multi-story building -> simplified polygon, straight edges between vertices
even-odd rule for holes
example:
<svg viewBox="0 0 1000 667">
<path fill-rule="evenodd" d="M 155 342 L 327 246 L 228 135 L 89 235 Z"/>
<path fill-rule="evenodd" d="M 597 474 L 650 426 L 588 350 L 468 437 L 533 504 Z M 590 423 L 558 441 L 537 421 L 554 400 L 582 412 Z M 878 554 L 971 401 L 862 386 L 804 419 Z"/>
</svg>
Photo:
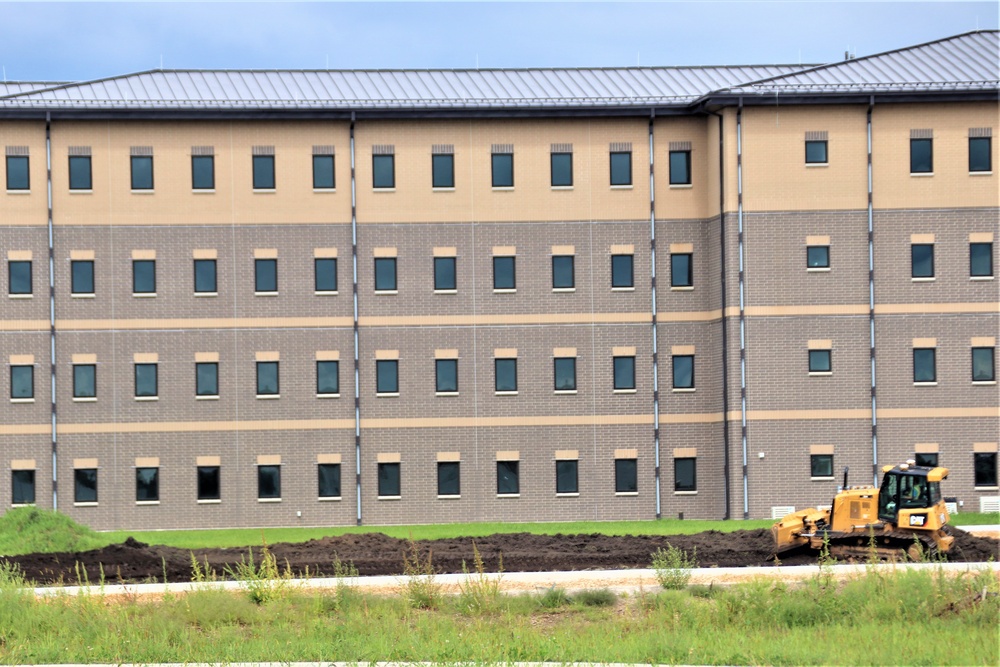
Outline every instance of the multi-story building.
<svg viewBox="0 0 1000 667">
<path fill-rule="evenodd" d="M 0 356 L 5 364 L 0 409 L 0 505 L 53 506 L 98 529 L 530 520 L 765 517 L 776 507 L 828 504 L 849 465 L 852 483 L 872 483 L 880 466 L 911 458 L 952 469 L 944 490 L 972 510 L 997 494 L 998 399 L 995 356 L 1000 309 L 996 277 L 998 32 L 984 31 L 829 65 L 453 71 L 154 71 L 71 84 L 7 84 L 0 99 L 0 142 L 6 153 L 0 197 Z"/>
</svg>

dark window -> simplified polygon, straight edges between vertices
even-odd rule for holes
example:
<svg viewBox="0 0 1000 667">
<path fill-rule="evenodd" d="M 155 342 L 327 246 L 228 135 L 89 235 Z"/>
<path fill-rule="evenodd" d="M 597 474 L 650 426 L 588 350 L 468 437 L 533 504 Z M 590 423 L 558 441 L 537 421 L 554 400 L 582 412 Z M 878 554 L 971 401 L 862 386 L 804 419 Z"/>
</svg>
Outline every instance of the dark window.
<svg viewBox="0 0 1000 667">
<path fill-rule="evenodd" d="M 74 469 L 74 502 L 79 503 L 95 503 L 98 501 L 97 486 L 97 469 Z"/>
<path fill-rule="evenodd" d="M 94 279 L 94 260 L 71 260 L 71 292 L 74 294 L 94 294 L 95 290 Z"/>
<path fill-rule="evenodd" d="M 684 151 L 669 151 L 669 183 L 672 185 L 687 185 L 692 183 L 691 174 L 691 152 L 686 150 Z"/>
<path fill-rule="evenodd" d="M 917 466 L 932 467 L 938 467 L 939 453 L 916 453 L 914 458 Z"/>
<path fill-rule="evenodd" d="M 560 494 L 573 494 L 578 493 L 579 489 L 578 482 L 578 460 L 560 460 L 556 462 L 556 492 Z"/>
<path fill-rule="evenodd" d="M 131 156 L 131 190 L 149 190 L 153 189 L 153 160 L 152 156 Z"/>
<path fill-rule="evenodd" d="M 277 259 L 255 259 L 255 291 L 260 293 L 277 292 L 278 288 L 277 283 Z"/>
<path fill-rule="evenodd" d="M 829 246 L 807 246 L 807 268 L 830 268 Z"/>
<path fill-rule="evenodd" d="M 457 371 L 458 359 L 437 359 L 435 363 L 436 369 L 436 392 L 441 393 L 454 393 L 458 392 L 458 378 Z"/>
<path fill-rule="evenodd" d="M 275 361 L 261 361 L 256 363 L 256 369 L 257 381 L 256 392 L 258 396 L 267 395 L 279 395 L 279 362 Z"/>
<path fill-rule="evenodd" d="M 512 290 L 516 288 L 515 257 L 510 256 L 493 257 L 493 290 L 508 289 Z"/>
<path fill-rule="evenodd" d="M 805 162 L 808 164 L 824 164 L 828 163 L 828 142 L 824 140 L 805 141 Z"/>
<path fill-rule="evenodd" d="M 314 287 L 316 292 L 336 292 L 338 289 L 337 272 L 337 258 L 316 258 L 314 261 Z"/>
<path fill-rule="evenodd" d="M 281 478 L 279 465 L 258 465 L 258 493 L 257 497 L 260 499 L 281 499 Z"/>
<path fill-rule="evenodd" d="M 917 348 L 913 350 L 913 379 L 914 383 L 929 382 L 936 382 L 936 348 Z"/>
<path fill-rule="evenodd" d="M 377 393 L 383 393 L 394 394 L 399 392 L 398 375 L 398 360 L 376 360 L 376 387 Z"/>
<path fill-rule="evenodd" d="M 317 372 L 317 386 L 316 390 L 317 394 L 325 395 L 332 394 L 339 394 L 339 361 L 330 360 L 316 362 Z"/>
<path fill-rule="evenodd" d="M 90 364 L 77 364 L 73 366 L 73 398 L 96 398 L 96 365 Z"/>
<path fill-rule="evenodd" d="M 997 452 L 974 453 L 974 486 L 979 487 L 994 487 L 998 485 L 997 464 Z"/>
<path fill-rule="evenodd" d="M 570 255 L 552 256 L 552 283 L 554 289 L 566 289 L 575 287 L 574 262 L 574 256 Z"/>
<path fill-rule="evenodd" d="M 266 190 L 275 189 L 275 159 L 273 155 L 271 156 L 253 156 L 252 160 L 253 174 L 253 189 L 261 189 Z"/>
<path fill-rule="evenodd" d="M 628 390 L 635 389 L 635 356 L 620 356 L 613 359 L 614 390 Z"/>
<path fill-rule="evenodd" d="M 994 348 L 990 347 L 982 347 L 980 348 L 972 348 L 972 379 L 974 382 L 987 381 L 995 381 L 995 359 Z"/>
<path fill-rule="evenodd" d="M 432 157 L 432 188 L 453 188 L 455 184 L 454 177 L 454 155 L 450 154 L 434 154 Z"/>
<path fill-rule="evenodd" d="M 552 153 L 550 158 L 551 166 L 551 185 L 555 187 L 573 186 L 573 180 L 572 153 Z"/>
<path fill-rule="evenodd" d="M 992 170 L 991 159 L 991 137 L 969 137 L 969 172 L 988 172 Z"/>
<path fill-rule="evenodd" d="M 221 483 L 220 466 L 197 466 L 197 500 L 217 500 L 221 498 L 220 491 Z"/>
<path fill-rule="evenodd" d="M 373 155 L 373 188 L 395 188 L 394 167 L 394 155 Z"/>
<path fill-rule="evenodd" d="M 975 277 L 986 277 L 993 276 L 993 243 L 970 243 L 970 276 Z"/>
<path fill-rule="evenodd" d="M 629 288 L 634 287 L 633 262 L 633 255 L 612 255 L 612 288 Z"/>
<path fill-rule="evenodd" d="M 132 264 L 133 270 L 133 293 L 148 294 L 156 292 L 156 283 L 155 260 L 133 260 Z"/>
<path fill-rule="evenodd" d="M 201 362 L 195 364 L 196 368 L 196 396 L 219 396 L 218 383 L 218 363 L 214 362 Z"/>
<path fill-rule="evenodd" d="M 29 171 L 29 156 L 6 156 L 6 190 L 30 190 Z"/>
<path fill-rule="evenodd" d="M 69 156 L 69 188 L 72 190 L 92 190 L 92 181 L 91 156 Z"/>
<path fill-rule="evenodd" d="M 500 154 L 492 154 L 492 187 L 514 187 L 513 162 L 513 154 L 506 153 L 501 155 Z"/>
<path fill-rule="evenodd" d="M 497 461 L 497 495 L 514 495 L 519 494 L 519 461 Z"/>
<path fill-rule="evenodd" d="M 505 358 L 503 359 L 495 359 L 495 391 L 500 392 L 517 392 L 517 358 Z"/>
<path fill-rule="evenodd" d="M 831 355 L 831 350 L 827 349 L 820 350 L 808 350 L 808 368 L 810 373 L 827 373 L 832 372 Z"/>
<path fill-rule="evenodd" d="M 341 468 L 340 464 L 331 464 L 318 464 L 318 497 L 323 498 L 337 498 L 341 496 Z"/>
<path fill-rule="evenodd" d="M 434 290 L 456 290 L 456 257 L 434 257 Z"/>
<path fill-rule="evenodd" d="M 671 287 L 689 287 L 693 286 L 693 277 L 692 254 L 688 253 L 673 253 L 670 255 L 671 265 Z"/>
<path fill-rule="evenodd" d="M 693 491 L 697 491 L 696 472 L 696 458 L 674 458 L 675 492 Z"/>
<path fill-rule="evenodd" d="M 32 262 L 29 260 L 10 260 L 8 264 L 9 294 L 16 295 L 32 294 Z"/>
<path fill-rule="evenodd" d="M 194 261 L 194 289 L 195 293 L 217 293 L 217 263 L 215 259 L 199 259 Z"/>
<path fill-rule="evenodd" d="M 397 271 L 396 258 L 375 258 L 374 262 L 375 274 L 375 291 L 395 291 L 397 288 Z"/>
<path fill-rule="evenodd" d="M 673 388 L 678 389 L 695 388 L 694 363 L 694 355 L 675 355 L 672 357 L 673 367 Z"/>
<path fill-rule="evenodd" d="M 335 161 L 333 155 L 313 155 L 313 189 L 335 189 Z"/>
<path fill-rule="evenodd" d="M 34 398 L 34 367 L 30 365 L 10 366 L 10 381 L 11 379 L 10 394 L 12 399 L 30 399 Z"/>
<path fill-rule="evenodd" d="M 811 477 L 815 477 L 819 478 L 826 477 L 833 477 L 833 454 L 815 454 L 810 456 Z"/>
<path fill-rule="evenodd" d="M 632 156 L 631 152 L 610 152 L 610 185 L 615 186 L 632 184 Z"/>
<path fill-rule="evenodd" d="M 460 462 L 442 462 L 437 463 L 437 495 L 442 496 L 460 496 Z"/>
<path fill-rule="evenodd" d="M 214 169 L 214 156 L 192 156 L 192 188 L 196 190 L 204 189 L 211 190 L 215 188 Z"/>
<path fill-rule="evenodd" d="M 135 397 L 154 397 L 158 395 L 158 365 L 155 363 L 137 363 L 134 368 L 135 378 Z"/>
<path fill-rule="evenodd" d="M 17 505 L 35 504 L 35 470 L 12 470 L 12 504 Z"/>
<path fill-rule="evenodd" d="M 932 139 L 910 139 L 910 173 L 933 173 Z"/>
<path fill-rule="evenodd" d="M 136 501 L 140 502 L 159 501 L 159 468 L 155 467 L 141 467 L 136 469 Z"/>
<path fill-rule="evenodd" d="M 615 493 L 633 493 L 637 492 L 637 459 L 615 459 Z"/>
<path fill-rule="evenodd" d="M 397 462 L 393 463 L 378 463 L 378 496 L 383 497 L 399 497 L 401 493 L 400 468 L 400 463 Z"/>
<path fill-rule="evenodd" d="M 576 391 L 576 357 L 554 358 L 554 387 L 556 391 Z"/>
<path fill-rule="evenodd" d="M 911 276 L 914 278 L 923 278 L 934 277 L 934 244 L 911 244 Z"/>
</svg>

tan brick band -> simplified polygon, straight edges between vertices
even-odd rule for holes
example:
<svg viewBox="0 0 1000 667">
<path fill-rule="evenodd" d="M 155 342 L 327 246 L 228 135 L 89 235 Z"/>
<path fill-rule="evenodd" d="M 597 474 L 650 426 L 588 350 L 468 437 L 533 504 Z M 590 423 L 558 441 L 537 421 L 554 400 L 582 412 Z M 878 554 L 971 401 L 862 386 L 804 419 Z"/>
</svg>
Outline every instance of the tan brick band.
<svg viewBox="0 0 1000 667">
<path fill-rule="evenodd" d="M 695 354 L 695 345 L 678 345 L 671 347 L 671 355 L 691 355 Z"/>
<path fill-rule="evenodd" d="M 459 351 L 456 349 L 435 349 L 434 354 L 434 359 L 457 359 L 459 356 Z"/>
<path fill-rule="evenodd" d="M 91 250 L 70 250 L 70 260 L 95 260 L 95 251 Z"/>
<path fill-rule="evenodd" d="M 571 245 L 555 245 L 551 247 L 551 254 L 559 256 L 564 255 L 575 255 L 575 246 Z"/>
<path fill-rule="evenodd" d="M 131 255 L 133 260 L 156 260 L 156 250 L 144 249 L 146 250 L 132 250 Z"/>
<path fill-rule="evenodd" d="M 495 256 L 511 256 L 516 255 L 516 246 L 494 246 L 492 249 L 492 254 Z"/>
<path fill-rule="evenodd" d="M 159 359 L 158 353 L 135 353 L 133 356 L 133 363 L 158 363 Z"/>
<path fill-rule="evenodd" d="M 278 256 L 278 250 L 271 248 L 269 249 L 254 249 L 253 253 L 254 259 L 276 259 Z"/>
<path fill-rule="evenodd" d="M 73 469 L 89 469 L 98 467 L 98 458 L 77 458 L 73 460 Z"/>
<path fill-rule="evenodd" d="M 375 350 L 375 356 L 376 360 L 398 360 L 400 356 L 399 350 Z"/>
<path fill-rule="evenodd" d="M 135 467 L 139 468 L 144 467 L 160 467 L 160 461 L 159 457 L 136 457 L 135 460 Z"/>
<path fill-rule="evenodd" d="M 518 352 L 517 348 L 498 348 L 494 350 L 494 358 L 515 358 L 518 356 Z"/>
<path fill-rule="evenodd" d="M 935 235 L 928 233 L 924 233 L 920 234 L 911 234 L 910 241 L 913 244 L 933 244 L 935 241 Z"/>
<path fill-rule="evenodd" d="M 33 256 L 33 252 L 29 250 L 9 250 L 7 253 L 8 260 L 15 261 L 28 261 L 32 260 Z"/>
<path fill-rule="evenodd" d="M 394 247 L 377 247 L 373 249 L 373 256 L 376 258 L 393 258 L 397 257 L 398 253 L 398 249 Z"/>
<path fill-rule="evenodd" d="M 610 253 L 613 255 L 629 255 L 634 254 L 635 250 L 633 244 L 622 244 L 620 245 L 612 245 L 610 248 Z"/>
<path fill-rule="evenodd" d="M 457 257 L 457 247 L 434 247 L 432 251 L 433 257 Z"/>
<path fill-rule="evenodd" d="M 914 452 L 919 454 L 928 453 L 939 453 L 939 443 L 918 443 L 914 445 Z"/>
<path fill-rule="evenodd" d="M 317 454 L 317 463 L 322 464 L 340 464 L 342 461 L 342 454 Z"/>
<path fill-rule="evenodd" d="M 994 234 L 991 232 L 978 232 L 974 233 L 970 233 L 968 238 L 970 243 L 990 243 L 994 241 Z"/>
<path fill-rule="evenodd" d="M 218 362 L 220 358 L 220 354 L 217 352 L 195 352 L 195 362 Z"/>
<path fill-rule="evenodd" d="M 825 350 L 832 349 L 832 340 L 826 339 L 813 339 L 808 341 L 807 346 L 809 350 Z"/>
<path fill-rule="evenodd" d="M 502 450 L 496 452 L 496 461 L 520 461 L 520 455 L 519 451 L 515 450 Z"/>
<path fill-rule="evenodd" d="M 397 463 L 401 462 L 401 455 L 398 453 L 377 453 L 377 463 Z"/>
<path fill-rule="evenodd" d="M 697 458 L 697 448 L 690 447 L 686 448 L 673 448 L 673 458 Z"/>
<path fill-rule="evenodd" d="M 218 251 L 215 249 L 194 249 L 192 255 L 193 253 L 193 259 L 217 259 L 218 255 Z"/>
<path fill-rule="evenodd" d="M 12 365 L 30 365 L 35 363 L 35 359 L 34 355 L 9 355 L 9 363 Z"/>
<path fill-rule="evenodd" d="M 281 465 L 281 455 L 257 455 L 257 465 Z"/>
<path fill-rule="evenodd" d="M 637 347 L 631 346 L 633 347 L 625 346 L 618 347 L 612 347 L 612 356 L 635 356 Z"/>
<path fill-rule="evenodd" d="M 36 459 L 13 459 L 10 464 L 11 470 L 36 470 Z"/>
<path fill-rule="evenodd" d="M 176 329 L 274 329 L 297 328 L 350 328 L 353 324 L 353 318 L 349 316 L 343 317 L 284 317 L 262 318 L 189 318 L 151 319 L 130 319 L 56 320 L 57 331 L 103 330 L 153 330 Z M 48 320 L 7 322 L 0 319 L 0 330 L 39 330 L 48 328 Z"/>
<path fill-rule="evenodd" d="M 937 338 L 913 338 L 912 341 L 912 346 L 915 348 L 933 348 L 937 346 Z"/>
<path fill-rule="evenodd" d="M 638 458 L 638 449 L 615 449 L 613 455 L 615 459 L 633 459 Z"/>
<path fill-rule="evenodd" d="M 827 455 L 834 454 L 834 445 L 810 445 L 810 455 Z"/>
<path fill-rule="evenodd" d="M 280 361 L 280 352 L 276 351 L 259 351 L 255 353 L 255 360 L 261 362 L 267 362 Z"/>
<path fill-rule="evenodd" d="M 830 245 L 830 236 L 816 235 L 818 236 L 806 236 L 806 245 L 811 246 L 826 246 Z"/>
<path fill-rule="evenodd" d="M 975 337 L 971 339 L 970 343 L 972 347 L 995 347 L 996 343 L 996 337 Z"/>
<path fill-rule="evenodd" d="M 990 443 L 973 443 L 973 453 L 989 453 L 998 452 L 998 443 L 994 442 Z"/>
<path fill-rule="evenodd" d="M 339 361 L 340 357 L 340 351 L 317 351 L 315 357 L 317 361 Z"/>
<path fill-rule="evenodd" d="M 221 457 L 217 456 L 197 456 L 196 459 L 196 466 L 221 466 Z"/>
<path fill-rule="evenodd" d="M 314 248 L 313 253 L 314 258 L 338 258 L 338 248 Z"/>
<path fill-rule="evenodd" d="M 577 357 L 577 348 L 563 347 L 552 348 L 554 349 L 552 353 L 554 357 Z"/>
<path fill-rule="evenodd" d="M 461 458 L 460 452 L 438 452 L 435 459 L 439 462 L 459 462 Z"/>
<path fill-rule="evenodd" d="M 71 357 L 71 362 L 74 364 L 95 364 L 97 361 L 97 354 L 72 354 Z"/>
<path fill-rule="evenodd" d="M 670 253 L 693 253 L 693 244 L 689 243 L 672 243 L 669 247 Z"/>
<path fill-rule="evenodd" d="M 576 460 L 580 459 L 578 450 L 556 450 L 554 459 L 559 460 Z"/>
</svg>

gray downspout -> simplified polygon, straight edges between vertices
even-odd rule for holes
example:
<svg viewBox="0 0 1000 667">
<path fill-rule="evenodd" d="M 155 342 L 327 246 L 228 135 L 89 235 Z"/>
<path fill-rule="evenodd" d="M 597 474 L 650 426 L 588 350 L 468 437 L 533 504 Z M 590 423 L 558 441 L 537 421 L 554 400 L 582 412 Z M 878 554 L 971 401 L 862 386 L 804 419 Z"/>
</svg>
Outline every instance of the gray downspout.
<svg viewBox="0 0 1000 667">
<path fill-rule="evenodd" d="M 656 519 L 660 519 L 662 515 L 661 498 L 661 470 L 659 404 L 658 371 L 657 314 L 656 272 L 655 192 L 654 171 L 654 128 L 655 110 L 651 110 L 648 129 L 649 155 L 650 218 L 651 282 L 652 357 L 653 367 L 654 433 L 655 493 L 656 509 Z"/>
<path fill-rule="evenodd" d="M 58 510 L 58 460 L 56 386 L 56 339 L 55 316 L 53 207 L 52 164 L 51 141 L 51 113 L 46 112 L 46 148 L 47 212 L 49 285 L 50 317 L 50 380 L 51 402 L 51 444 L 52 466 L 52 510 Z"/>
<path fill-rule="evenodd" d="M 875 321 L 874 270 L 873 241 L 873 181 L 872 158 L 872 115 L 874 103 L 874 95 L 870 99 L 867 111 L 867 206 L 868 228 L 869 292 L 870 361 L 871 369 L 871 426 L 872 448 L 872 465 L 873 485 L 878 487 L 878 453 L 876 403 L 876 354 Z"/>
<path fill-rule="evenodd" d="M 747 397 L 746 378 L 746 339 L 745 294 L 744 232 L 743 187 L 742 143 L 742 118 L 743 100 L 740 96 L 737 112 L 737 177 L 738 211 L 739 307 L 740 341 L 741 430 L 743 502 L 743 520 L 749 519 L 748 479 Z"/>
<path fill-rule="evenodd" d="M 354 382 L 355 438 L 357 525 L 362 525 L 361 466 L 361 456 L 359 362 L 359 317 L 358 294 L 358 263 L 357 240 L 355 139 L 355 113 L 352 111 L 350 126 L 350 162 L 351 184 L 351 221 L 352 243 L 352 286 L 353 308 Z"/>
</svg>

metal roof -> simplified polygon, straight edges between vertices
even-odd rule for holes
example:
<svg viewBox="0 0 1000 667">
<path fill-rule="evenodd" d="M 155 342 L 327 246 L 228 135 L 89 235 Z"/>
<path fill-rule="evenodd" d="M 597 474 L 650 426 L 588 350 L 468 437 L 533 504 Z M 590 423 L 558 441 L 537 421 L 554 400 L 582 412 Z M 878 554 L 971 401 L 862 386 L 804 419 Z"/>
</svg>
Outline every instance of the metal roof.
<svg viewBox="0 0 1000 667">
<path fill-rule="evenodd" d="M 53 82 L 31 81 L 4 81 L 0 83 L 0 96 L 24 93 L 64 84 L 65 82 L 51 81 Z"/>
</svg>

